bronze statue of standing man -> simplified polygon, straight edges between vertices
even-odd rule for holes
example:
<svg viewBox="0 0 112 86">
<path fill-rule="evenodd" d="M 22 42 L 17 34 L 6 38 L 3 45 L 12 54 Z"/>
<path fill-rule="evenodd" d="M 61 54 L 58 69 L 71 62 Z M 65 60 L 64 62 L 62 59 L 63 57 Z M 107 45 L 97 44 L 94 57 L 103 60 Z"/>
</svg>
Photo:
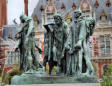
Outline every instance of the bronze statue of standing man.
<svg viewBox="0 0 112 86">
<path fill-rule="evenodd" d="M 48 38 L 48 48 L 49 46 L 48 50 L 48 62 L 52 64 L 51 65 L 55 63 L 53 62 L 57 62 L 57 69 L 56 73 L 59 74 L 65 71 L 62 70 L 65 70 L 65 66 L 66 66 L 65 62 L 65 58 L 62 57 L 62 51 L 63 51 L 66 40 L 67 40 L 68 32 L 69 28 L 68 30 L 68 25 L 63 21 L 61 16 L 57 13 L 55 13 L 53 17 L 54 19 L 54 23 L 48 24 L 43 26 L 46 28 L 50 27 L 49 28 L 50 32 L 49 34 L 49 31 L 47 35 L 51 34 L 50 35 Z M 51 70 L 52 70 L 52 68 L 48 69 Z M 43 51 L 46 52 L 47 52 L 47 51 Z M 50 23 L 49 21 L 48 23 Z"/>
<path fill-rule="evenodd" d="M 69 74 L 74 75 L 76 75 L 81 72 L 81 66 L 80 62 L 82 57 L 82 53 L 80 52 L 81 46 L 79 46 L 79 36 L 81 33 L 82 28 L 85 28 L 83 27 L 83 23 L 82 12 L 79 10 L 75 10 L 73 13 L 73 15 L 74 19 L 72 24 L 70 28 L 69 45 L 68 43 L 68 45 L 72 48 L 68 50 L 70 51 L 67 52 L 71 52 L 69 54 L 71 55 L 66 57 L 68 59 L 67 62 L 67 75 L 71 75 Z"/>
<path fill-rule="evenodd" d="M 32 18 L 29 17 L 24 14 L 23 13 L 20 17 L 20 20 L 22 24 L 22 27 L 19 29 L 18 34 L 18 42 L 15 50 L 17 51 L 19 48 L 20 54 L 20 70 L 25 70 L 23 71 L 29 73 L 33 72 L 33 71 L 38 69 L 38 65 L 39 65 L 38 59 L 36 55 L 35 48 L 34 32 L 34 24 Z"/>
<path fill-rule="evenodd" d="M 58 14 L 54 14 L 54 19 L 55 23 L 54 28 L 54 55 L 56 53 L 55 57 L 57 57 L 57 73 L 65 72 L 66 71 L 62 71 L 66 69 L 65 67 L 66 65 L 65 60 L 66 59 L 62 57 L 62 52 L 64 48 L 65 44 L 66 43 L 69 31 L 69 29 L 67 23 L 65 23 L 62 19 L 62 17 Z"/>
<path fill-rule="evenodd" d="M 67 75 L 71 75 L 69 74 L 73 75 L 75 74 L 77 76 L 83 73 L 84 72 L 86 72 L 87 75 L 92 74 L 94 74 L 94 69 L 91 63 L 90 58 L 90 53 L 88 52 L 89 50 L 88 42 L 89 36 L 91 36 L 93 34 L 94 28 L 95 23 L 93 19 L 91 18 L 85 20 L 84 18 L 83 20 L 82 13 L 80 10 L 75 10 L 74 13 L 74 19 L 72 25 L 70 29 L 70 33 L 68 37 L 68 39 L 66 43 L 66 47 L 65 47 L 67 51 L 68 55 L 67 57 L 66 55 L 67 62 L 66 60 L 67 64 Z M 86 65 L 85 67 L 82 65 Z M 84 70 L 86 71 L 83 71 Z"/>
</svg>

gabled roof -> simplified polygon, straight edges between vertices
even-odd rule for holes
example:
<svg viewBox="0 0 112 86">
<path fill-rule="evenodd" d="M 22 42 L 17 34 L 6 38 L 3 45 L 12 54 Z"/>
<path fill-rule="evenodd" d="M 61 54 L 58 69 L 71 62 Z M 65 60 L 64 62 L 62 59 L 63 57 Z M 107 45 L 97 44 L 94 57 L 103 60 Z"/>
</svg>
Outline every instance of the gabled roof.
<svg viewBox="0 0 112 86">
<path fill-rule="evenodd" d="M 80 10 L 84 11 L 87 10 L 91 10 L 91 8 L 90 4 L 88 0 L 82 0 L 79 7 L 80 9 Z"/>
<path fill-rule="evenodd" d="M 90 5 L 90 7 L 88 4 L 87 7 L 89 10 L 91 5 L 91 8 L 94 13 L 95 11 L 96 13 L 96 20 L 99 21 L 100 20 L 100 16 L 103 8 L 104 10 L 107 15 L 107 21 L 112 21 L 112 18 L 110 12 L 111 14 L 112 9 L 112 5 L 109 6 L 111 7 L 107 7 L 106 4 L 106 0 L 91 0 L 87 0 Z M 72 14 L 72 10 L 73 12 L 72 6 L 74 2 L 76 6 L 76 8 L 79 8 L 81 3 L 80 1 L 87 1 L 85 0 L 52 0 L 56 7 L 56 9 L 60 11 L 60 13 L 61 13 L 63 9 L 61 9 L 62 3 L 64 3 L 64 5 L 66 8 L 64 11 L 65 14 L 60 14 L 65 17 L 66 13 L 68 13 L 69 12 L 71 16 Z M 39 17 L 39 21 L 41 24 L 41 17 L 40 17 L 42 12 L 40 10 L 40 6 L 43 5 L 43 8 L 46 8 L 47 4 L 47 1 L 45 0 L 39 0 L 39 2 L 35 8 L 33 12 L 32 16 L 37 15 L 38 19 Z M 95 5 L 96 1 L 97 1 L 99 5 L 96 9 Z M 112 3 L 112 0 L 110 0 L 110 3 Z"/>
<path fill-rule="evenodd" d="M 3 28 L 3 32 L 2 30 L 3 34 L 2 32 L 2 37 L 4 40 L 8 40 L 9 38 L 8 39 L 9 35 L 12 40 L 15 40 L 15 36 L 17 33 L 16 27 L 18 26 L 13 25 L 9 25 L 4 27 Z"/>
<path fill-rule="evenodd" d="M 56 11 L 55 4 L 54 6 L 53 0 L 49 0 L 45 10 L 46 13 L 55 13 Z"/>
</svg>

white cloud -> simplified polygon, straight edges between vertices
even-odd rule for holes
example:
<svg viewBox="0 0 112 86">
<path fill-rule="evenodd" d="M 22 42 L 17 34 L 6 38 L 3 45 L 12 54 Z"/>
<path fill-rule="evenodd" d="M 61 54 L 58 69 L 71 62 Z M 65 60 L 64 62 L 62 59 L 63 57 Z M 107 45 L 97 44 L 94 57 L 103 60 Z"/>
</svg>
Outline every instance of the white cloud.
<svg viewBox="0 0 112 86">
<path fill-rule="evenodd" d="M 7 6 L 8 14 L 8 23 L 9 25 L 13 24 L 13 19 L 16 18 L 17 22 L 20 23 L 19 18 L 19 17 L 24 11 L 24 0 L 8 0 Z"/>
<path fill-rule="evenodd" d="M 24 0 L 8 0 L 7 7 L 7 9 L 8 13 L 7 11 L 8 15 L 8 24 L 11 25 L 13 24 L 13 20 L 16 18 L 17 23 L 21 23 L 20 22 L 19 18 L 22 13 L 24 13 Z M 28 13 L 30 17 L 31 15 L 33 12 L 33 11 L 37 4 L 39 0 L 29 0 L 28 3 L 29 1 L 28 6 Z"/>
</svg>

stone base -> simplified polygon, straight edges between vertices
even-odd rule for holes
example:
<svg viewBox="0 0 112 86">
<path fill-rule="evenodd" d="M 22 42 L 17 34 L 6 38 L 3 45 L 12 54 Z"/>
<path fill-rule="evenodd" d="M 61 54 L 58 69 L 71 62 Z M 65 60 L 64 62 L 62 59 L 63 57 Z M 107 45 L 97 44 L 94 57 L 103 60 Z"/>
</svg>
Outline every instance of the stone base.
<svg viewBox="0 0 112 86">
<path fill-rule="evenodd" d="M 7 86 L 102 86 L 98 83 L 76 83 L 74 84 L 39 84 L 27 85 L 4 85 Z"/>
<path fill-rule="evenodd" d="M 59 83 L 63 84 L 68 83 L 97 83 L 97 78 L 93 76 L 88 77 L 86 76 L 78 78 L 74 77 L 66 76 L 63 75 L 59 76 L 50 76 L 45 74 L 45 75 L 33 73 L 32 75 L 32 73 L 30 74 L 25 73 L 20 76 L 14 76 L 11 80 L 11 84 L 13 85 L 17 85 L 32 84 L 54 84 Z"/>
</svg>

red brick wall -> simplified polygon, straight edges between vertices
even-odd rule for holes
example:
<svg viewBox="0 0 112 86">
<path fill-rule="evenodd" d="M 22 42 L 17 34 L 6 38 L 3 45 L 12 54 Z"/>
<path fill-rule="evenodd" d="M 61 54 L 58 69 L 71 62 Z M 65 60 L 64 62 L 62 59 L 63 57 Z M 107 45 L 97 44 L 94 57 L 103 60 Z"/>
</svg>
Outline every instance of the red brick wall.
<svg viewBox="0 0 112 86">
<path fill-rule="evenodd" d="M 101 77 L 102 79 L 103 73 L 103 66 L 105 65 L 112 64 L 112 62 L 106 61 L 102 61 L 98 62 L 98 71 L 99 75 L 98 73 L 100 79 Z"/>
<path fill-rule="evenodd" d="M 7 0 L 2 0 L 3 2 L 2 6 L 3 12 L 2 10 L 3 14 L 3 23 L 1 24 L 6 25 L 7 23 Z"/>
<path fill-rule="evenodd" d="M 0 39 L 2 35 L 2 29 L 3 25 L 6 25 L 7 23 L 7 0 L 0 0 Z M 4 58 L 5 57 L 4 52 L 4 51 L 1 47 L 1 38 L 0 40 L 0 58 Z M 1 56 L 1 54 L 2 54 L 2 55 Z M 3 63 L 3 62 L 2 61 L 2 63 Z M 3 66 L 3 65 L 2 64 L 2 66 Z"/>
<path fill-rule="evenodd" d="M 10 67 L 6 67 L 4 71 L 4 72 L 8 72 L 9 70 L 13 69 L 13 66 L 8 66 Z"/>
<path fill-rule="evenodd" d="M 24 6 L 25 14 L 28 15 L 28 0 L 24 0 Z"/>
<path fill-rule="evenodd" d="M 1 56 L 0 54 L 0 57 L 2 60 L 1 64 L 0 64 L 2 68 L 4 67 L 5 59 L 4 60 L 5 56 L 5 49 L 2 48 L 0 52 Z"/>
<path fill-rule="evenodd" d="M 0 30 L 2 26 L 2 0 L 0 0 Z"/>
<path fill-rule="evenodd" d="M 0 27 L 2 27 L 2 26 L 7 24 L 7 0 L 0 0 Z"/>
</svg>

